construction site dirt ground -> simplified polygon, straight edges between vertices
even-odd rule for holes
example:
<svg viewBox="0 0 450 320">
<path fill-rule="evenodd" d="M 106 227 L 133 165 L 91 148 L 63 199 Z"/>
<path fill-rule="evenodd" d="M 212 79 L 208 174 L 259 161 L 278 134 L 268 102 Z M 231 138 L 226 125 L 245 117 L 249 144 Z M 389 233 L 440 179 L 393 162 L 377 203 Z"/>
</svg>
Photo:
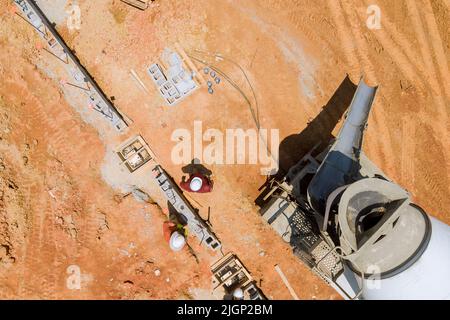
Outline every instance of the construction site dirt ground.
<svg viewBox="0 0 450 320">
<path fill-rule="evenodd" d="M 86 112 L 75 109 L 71 96 L 64 95 L 56 58 L 44 50 L 45 45 L 30 25 L 15 13 L 12 1 L 0 0 L 0 298 L 93 299 L 209 299 L 212 287 L 210 265 L 221 257 L 200 246 L 196 238 L 189 237 L 193 252 L 186 250 L 173 255 L 163 237 L 162 228 L 167 206 L 156 189 L 149 195 L 158 203 L 143 203 L 128 195 L 111 168 L 112 148 L 133 135 L 141 133 L 163 166 L 177 181 L 181 181 L 183 165 L 171 162 L 171 152 L 176 143 L 170 139 L 175 129 L 183 128 L 193 131 L 194 120 L 201 120 L 203 129 L 255 128 L 254 120 L 242 96 L 225 81 L 216 86 L 212 95 L 203 87 L 175 106 L 166 106 L 145 70 L 158 59 L 164 48 L 180 44 L 186 52 L 218 52 L 238 63 L 246 72 L 256 93 L 261 128 L 280 129 L 280 164 L 282 170 L 294 164 L 315 142 L 329 139 L 339 128 L 339 122 L 361 76 L 371 85 L 380 85 L 370 118 L 363 149 L 367 156 L 392 179 L 408 190 L 415 201 L 431 215 L 450 224 L 450 109 L 450 31 L 450 3 L 445 0 L 375 1 L 381 10 L 381 29 L 369 29 L 366 24 L 368 6 L 374 1 L 358 0 L 329 1 L 265 0 L 257 1 L 157 0 L 144 12 L 116 0 L 77 1 L 81 11 L 81 30 L 69 30 L 66 23 L 69 1 L 37 1 L 82 63 L 117 107 L 132 123 L 125 135 L 113 135 L 99 123 L 86 121 Z M 260 174 L 260 165 L 206 165 L 213 172 L 214 190 L 211 194 L 189 195 L 204 219 L 211 207 L 210 221 L 226 252 L 232 251 L 238 255 L 269 299 L 292 299 L 291 295 L 274 268 L 278 264 L 300 299 L 340 299 L 339 295 L 315 275 L 294 256 L 290 247 L 263 221 L 254 202 L 266 177 Z M 216 63 L 250 94 L 243 78 L 232 64 Z M 82 276 L 81 287 L 75 290 L 67 285 L 71 265 L 78 267 Z M 150 91 L 143 91 L 129 73 L 134 69 Z M 137 172 L 141 179 L 153 179 L 147 171 Z M 320 114 L 320 122 L 312 121 Z"/>
</svg>

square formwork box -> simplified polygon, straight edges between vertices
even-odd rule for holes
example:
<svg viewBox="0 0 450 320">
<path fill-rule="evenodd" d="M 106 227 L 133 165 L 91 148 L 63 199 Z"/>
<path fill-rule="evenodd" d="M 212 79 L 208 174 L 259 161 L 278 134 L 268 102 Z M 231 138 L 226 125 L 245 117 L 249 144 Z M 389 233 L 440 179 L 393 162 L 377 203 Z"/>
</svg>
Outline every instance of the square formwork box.
<svg viewBox="0 0 450 320">
<path fill-rule="evenodd" d="M 131 173 L 135 171 L 151 160 L 155 161 L 155 156 L 143 138 L 139 135 L 127 140 L 119 146 L 116 150 L 116 152 L 121 160 L 126 166 Z"/>
</svg>

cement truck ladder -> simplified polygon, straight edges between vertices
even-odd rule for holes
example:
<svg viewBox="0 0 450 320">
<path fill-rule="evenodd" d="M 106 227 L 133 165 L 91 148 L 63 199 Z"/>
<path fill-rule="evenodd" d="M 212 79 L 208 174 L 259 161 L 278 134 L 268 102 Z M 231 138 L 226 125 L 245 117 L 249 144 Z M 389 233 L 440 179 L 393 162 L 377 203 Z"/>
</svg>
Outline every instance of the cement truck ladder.
<svg viewBox="0 0 450 320">
<path fill-rule="evenodd" d="M 329 259 L 330 255 L 333 256 L 332 260 L 335 260 L 337 256 L 338 260 L 345 259 L 345 256 L 338 252 L 338 250 L 342 251 L 341 246 L 336 246 L 327 252 L 316 264 L 317 270 L 320 274 L 325 275 L 329 272 L 329 268 L 325 267 L 324 266 Z M 361 286 L 358 291 L 353 297 L 333 279 L 332 280 L 331 285 L 340 291 L 350 300 L 354 300 L 358 299 L 361 295 L 363 291 L 364 285 L 364 280 L 361 281 Z M 362 279 L 364 279 L 364 273 L 362 273 Z M 342 260 L 341 262 L 340 261 L 342 267 Z"/>
</svg>

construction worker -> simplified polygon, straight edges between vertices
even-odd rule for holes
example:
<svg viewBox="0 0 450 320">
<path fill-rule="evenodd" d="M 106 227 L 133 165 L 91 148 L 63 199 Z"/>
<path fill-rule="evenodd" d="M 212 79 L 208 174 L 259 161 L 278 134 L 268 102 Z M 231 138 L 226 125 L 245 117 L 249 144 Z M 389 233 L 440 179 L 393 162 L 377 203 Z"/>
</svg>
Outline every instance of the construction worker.
<svg viewBox="0 0 450 320">
<path fill-rule="evenodd" d="M 184 175 L 180 183 L 180 187 L 185 190 L 189 192 L 202 193 L 207 193 L 212 191 L 213 187 L 213 181 L 211 180 L 206 176 L 200 173 L 193 173 L 195 174 L 190 174 L 189 178 L 186 182 Z"/>
<path fill-rule="evenodd" d="M 171 221 L 165 221 L 163 225 L 163 232 L 165 240 L 169 243 L 171 250 L 176 252 L 182 250 L 186 243 L 186 239 L 187 233 L 183 225 L 175 223 Z"/>
<path fill-rule="evenodd" d="M 244 300 L 244 293 L 242 289 L 240 288 L 236 288 L 233 292 L 233 300 Z"/>
<path fill-rule="evenodd" d="M 177 231 L 173 232 L 170 238 L 169 244 L 172 251 L 179 251 L 185 246 L 186 242 L 184 235 Z"/>
</svg>

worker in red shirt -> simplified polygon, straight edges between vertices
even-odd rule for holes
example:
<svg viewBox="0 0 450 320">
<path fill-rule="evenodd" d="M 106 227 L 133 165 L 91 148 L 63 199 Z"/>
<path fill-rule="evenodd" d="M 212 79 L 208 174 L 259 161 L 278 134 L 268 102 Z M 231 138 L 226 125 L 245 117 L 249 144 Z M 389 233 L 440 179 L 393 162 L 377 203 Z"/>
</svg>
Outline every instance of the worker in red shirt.
<svg viewBox="0 0 450 320">
<path fill-rule="evenodd" d="M 213 181 L 212 181 L 206 176 L 199 173 L 193 173 L 195 174 L 190 174 L 189 178 L 186 182 L 184 175 L 180 183 L 180 187 L 185 190 L 189 192 L 202 193 L 207 193 L 212 191 L 213 187 Z"/>
</svg>

